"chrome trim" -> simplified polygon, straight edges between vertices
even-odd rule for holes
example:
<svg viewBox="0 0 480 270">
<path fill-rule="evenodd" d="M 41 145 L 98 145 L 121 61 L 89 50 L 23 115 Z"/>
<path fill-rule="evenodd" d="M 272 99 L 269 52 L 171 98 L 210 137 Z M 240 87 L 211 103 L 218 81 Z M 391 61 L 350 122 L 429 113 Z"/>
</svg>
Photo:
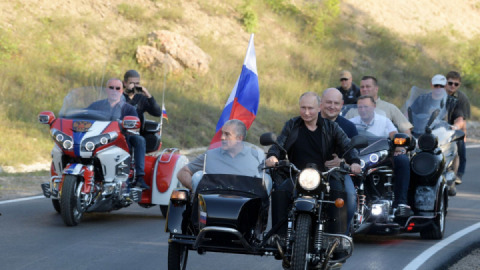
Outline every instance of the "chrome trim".
<svg viewBox="0 0 480 270">
<path fill-rule="evenodd" d="M 244 248 L 248 250 L 253 250 L 253 248 L 246 240 L 238 230 L 231 228 L 215 226 L 210 226 L 203 228 L 199 233 L 197 237 L 193 246 L 194 249 L 199 249 L 197 248 L 202 247 L 202 242 L 205 240 L 209 240 L 204 238 L 207 233 L 212 232 L 228 233 L 233 235 L 236 236 Z"/>
</svg>

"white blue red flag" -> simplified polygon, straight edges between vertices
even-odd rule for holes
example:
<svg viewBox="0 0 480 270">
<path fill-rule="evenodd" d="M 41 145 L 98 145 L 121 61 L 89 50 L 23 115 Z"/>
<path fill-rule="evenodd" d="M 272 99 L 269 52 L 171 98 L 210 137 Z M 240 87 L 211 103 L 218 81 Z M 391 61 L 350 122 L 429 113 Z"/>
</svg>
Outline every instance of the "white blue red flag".
<svg viewBox="0 0 480 270">
<path fill-rule="evenodd" d="M 241 73 L 226 103 L 216 127 L 216 133 L 211 142 L 211 148 L 214 143 L 219 142 L 221 137 L 221 129 L 227 120 L 236 119 L 241 120 L 246 126 L 248 130 L 255 119 L 259 103 L 259 87 L 256 62 L 256 57 L 254 45 L 254 34 L 251 35 Z"/>
<path fill-rule="evenodd" d="M 164 104 L 162 104 L 162 118 L 167 120 L 168 123 L 168 118 L 166 110 Z"/>
</svg>

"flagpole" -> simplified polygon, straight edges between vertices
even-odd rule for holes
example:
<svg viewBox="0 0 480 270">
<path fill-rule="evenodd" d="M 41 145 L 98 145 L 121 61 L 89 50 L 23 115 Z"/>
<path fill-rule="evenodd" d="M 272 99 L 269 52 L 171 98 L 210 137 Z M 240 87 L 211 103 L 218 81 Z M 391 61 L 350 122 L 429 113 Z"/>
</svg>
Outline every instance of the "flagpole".
<svg viewBox="0 0 480 270">
<path fill-rule="evenodd" d="M 163 85 L 162 102 L 162 113 L 160 123 L 160 139 L 162 135 L 163 123 L 163 115 L 164 101 L 165 97 L 166 81 L 166 68 L 167 54 L 165 51 L 164 62 L 163 66 L 164 68 L 164 80 Z"/>
</svg>

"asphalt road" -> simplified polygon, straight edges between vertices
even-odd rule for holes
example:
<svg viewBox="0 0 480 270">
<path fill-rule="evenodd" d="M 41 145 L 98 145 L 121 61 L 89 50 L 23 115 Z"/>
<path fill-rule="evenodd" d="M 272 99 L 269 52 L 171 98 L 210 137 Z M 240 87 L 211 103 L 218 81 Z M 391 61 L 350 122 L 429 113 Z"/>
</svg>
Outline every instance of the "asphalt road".
<svg viewBox="0 0 480 270">
<path fill-rule="evenodd" d="M 147 209 L 135 206 L 109 213 L 101 213 L 87 214 L 81 224 L 76 227 L 66 227 L 58 214 L 54 211 L 49 199 L 38 198 L 30 200 L 6 203 L 0 201 L 0 262 L 3 269 L 167 269 L 168 236 L 164 231 L 165 220 L 161 215 L 158 207 Z M 471 148 L 467 150 L 468 156 L 467 172 L 462 185 L 458 187 L 458 195 L 450 198 L 449 211 L 446 220 L 446 233 L 443 241 L 428 241 L 420 239 L 419 234 L 405 234 L 394 236 L 369 236 L 355 237 L 355 252 L 342 269 L 405 269 L 442 269 L 464 253 L 472 246 L 480 242 L 480 229 L 469 227 L 480 222 L 480 183 L 476 176 L 480 160 L 480 148 Z M 281 269 L 281 263 L 270 257 L 209 253 L 202 255 L 190 252 L 187 269 Z M 465 228 L 471 228 L 470 232 L 457 239 L 458 233 L 462 234 Z"/>
</svg>

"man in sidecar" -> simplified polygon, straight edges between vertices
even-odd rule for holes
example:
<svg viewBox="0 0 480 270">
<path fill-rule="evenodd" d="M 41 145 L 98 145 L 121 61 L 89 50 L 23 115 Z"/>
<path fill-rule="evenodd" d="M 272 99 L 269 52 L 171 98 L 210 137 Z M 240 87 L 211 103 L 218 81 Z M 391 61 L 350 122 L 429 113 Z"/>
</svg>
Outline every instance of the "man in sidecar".
<svg viewBox="0 0 480 270">
<path fill-rule="evenodd" d="M 195 192 L 198 185 L 205 171 L 211 174 L 233 174 L 255 176 L 259 177 L 262 173 L 261 168 L 258 168 L 258 164 L 261 164 L 264 158 L 264 153 L 259 149 L 244 145 L 244 141 L 246 137 L 247 130 L 245 125 L 241 120 L 233 119 L 226 122 L 222 128 L 221 142 L 205 153 L 198 156 L 191 162 L 185 166 L 178 172 L 177 177 L 184 186 Z M 271 190 L 271 181 L 267 181 L 267 190 Z M 207 156 L 208 162 L 204 163 Z"/>
</svg>

